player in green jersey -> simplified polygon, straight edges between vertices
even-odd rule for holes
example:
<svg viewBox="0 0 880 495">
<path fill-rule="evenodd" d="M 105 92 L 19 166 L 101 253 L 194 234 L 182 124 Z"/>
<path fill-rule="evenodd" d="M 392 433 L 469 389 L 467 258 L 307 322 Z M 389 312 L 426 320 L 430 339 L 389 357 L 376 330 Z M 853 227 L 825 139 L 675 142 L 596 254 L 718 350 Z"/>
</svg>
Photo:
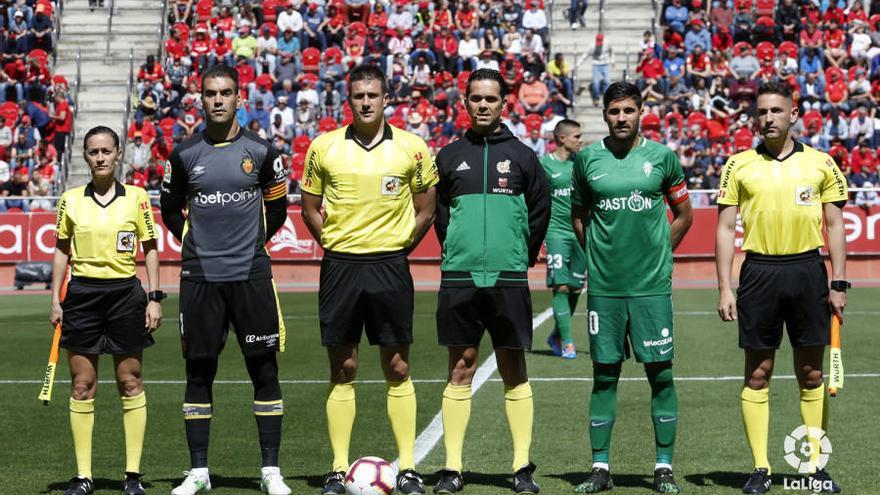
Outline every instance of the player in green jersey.
<svg viewBox="0 0 880 495">
<path fill-rule="evenodd" d="M 551 219 L 545 240 L 547 269 L 547 286 L 553 289 L 552 305 L 555 322 L 554 330 L 548 338 L 548 342 L 555 355 L 568 359 L 576 359 L 576 352 L 571 333 L 571 322 L 584 281 L 586 268 L 586 263 L 582 244 L 578 243 L 571 222 L 572 158 L 582 147 L 582 134 L 580 124 L 573 120 L 563 119 L 554 127 L 554 140 L 557 146 L 554 152 L 541 158 L 540 162 L 549 182 L 551 191 Z"/>
<path fill-rule="evenodd" d="M 672 252 L 685 235 L 693 220 L 682 168 L 675 154 L 668 148 L 638 135 L 642 108 L 641 93 L 632 83 L 615 82 L 605 91 L 603 115 L 610 134 L 577 154 L 574 159 L 572 209 L 572 222 L 579 241 L 586 244 L 590 350 L 593 361 L 594 381 L 590 403 L 590 437 L 593 464 L 589 479 L 574 489 L 579 493 L 595 493 L 613 488 L 609 466 L 610 438 L 616 414 L 617 388 L 622 363 L 632 352 L 643 365 L 651 388 L 651 415 L 653 420 L 657 453 L 653 489 L 662 493 L 679 493 L 680 489 L 673 478 L 671 464 L 678 417 L 671 362 L 673 355 L 673 318 L 671 294 Z M 672 212 L 673 221 L 668 223 L 665 198 Z"/>
</svg>

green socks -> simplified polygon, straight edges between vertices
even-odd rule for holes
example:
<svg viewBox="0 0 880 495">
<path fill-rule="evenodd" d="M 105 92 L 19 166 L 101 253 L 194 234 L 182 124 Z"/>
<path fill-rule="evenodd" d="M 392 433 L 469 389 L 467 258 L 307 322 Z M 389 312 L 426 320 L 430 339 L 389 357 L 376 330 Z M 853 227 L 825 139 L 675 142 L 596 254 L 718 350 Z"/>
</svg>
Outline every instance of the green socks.
<svg viewBox="0 0 880 495">
<path fill-rule="evenodd" d="M 563 347 L 567 344 L 572 342 L 571 331 L 571 310 L 569 300 L 569 293 L 565 292 L 560 292 L 554 291 L 552 299 L 552 304 L 553 312 L 556 324 L 556 330 L 561 338 Z"/>
<path fill-rule="evenodd" d="M 656 372 L 648 372 L 647 376 L 651 387 L 651 413 L 654 426 L 657 464 L 671 464 L 677 428 L 677 412 L 678 408 L 677 399 L 673 378 L 672 368 L 668 367 Z"/>
<path fill-rule="evenodd" d="M 617 401 L 617 387 L 620 374 L 619 368 L 612 373 L 601 372 L 598 368 L 594 367 L 594 381 L 589 408 L 589 417 L 590 421 L 589 430 L 592 453 L 592 462 L 608 464 L 613 425 L 616 417 Z"/>
</svg>

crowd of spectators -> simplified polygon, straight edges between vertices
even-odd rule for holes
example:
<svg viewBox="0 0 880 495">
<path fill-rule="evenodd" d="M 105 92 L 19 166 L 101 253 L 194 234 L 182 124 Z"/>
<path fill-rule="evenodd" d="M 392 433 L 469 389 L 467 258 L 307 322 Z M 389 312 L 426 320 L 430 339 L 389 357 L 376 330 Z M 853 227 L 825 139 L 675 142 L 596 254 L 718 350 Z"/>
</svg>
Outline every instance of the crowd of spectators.
<svg viewBox="0 0 880 495">
<path fill-rule="evenodd" d="M 511 90 L 503 111 L 505 120 L 523 142 L 543 153 L 553 146 L 547 139 L 555 123 L 569 113 L 574 95 L 571 65 L 561 53 L 549 54 L 549 17 L 542 0 L 393 1 L 381 0 L 265 0 L 261 2 L 218 0 L 182 0 L 172 4 L 168 20 L 169 29 L 163 57 L 148 56 L 137 72 L 137 111 L 128 132 L 129 143 L 125 155 L 128 182 L 157 189 L 163 173 L 162 165 L 175 144 L 204 128 L 199 99 L 199 74 L 212 64 L 223 63 L 238 69 L 243 104 L 238 114 L 240 124 L 264 137 L 280 150 L 291 169 L 291 192 L 297 192 L 307 148 L 317 135 L 350 123 L 353 117 L 346 101 L 346 74 L 357 64 L 376 64 L 389 76 L 388 123 L 420 135 L 435 152 L 465 131 L 471 125 L 462 101 L 463 85 L 471 71 L 487 66 L 501 71 Z"/>
<path fill-rule="evenodd" d="M 876 151 L 880 141 L 880 113 L 880 0 L 712 0 L 667 0 L 662 11 L 662 39 L 655 40 L 651 32 L 644 32 L 636 77 L 648 110 L 642 122 L 644 135 L 663 142 L 679 153 L 691 189 L 716 189 L 723 164 L 731 154 L 754 147 L 760 138 L 755 128 L 756 95 L 762 83 L 781 80 L 792 88 L 801 115 L 794 129 L 798 139 L 833 156 L 853 187 L 870 187 L 880 182 L 880 159 Z M 714 203 L 714 195 L 696 194 L 691 196 L 699 207 Z M 858 203 L 870 206 L 877 196 L 860 193 Z"/>
<path fill-rule="evenodd" d="M 49 67 L 49 60 L 52 52 L 55 17 L 55 5 L 48 0 L 8 0 L 0 4 L 0 84 L 0 211 L 27 211 L 51 209 L 53 203 L 43 197 L 52 195 L 60 191 L 60 158 L 64 152 L 66 139 L 72 128 L 73 108 L 68 93 L 68 82 L 61 76 L 52 76 Z M 25 196 L 25 199 L 7 199 L 11 196 Z"/>
</svg>

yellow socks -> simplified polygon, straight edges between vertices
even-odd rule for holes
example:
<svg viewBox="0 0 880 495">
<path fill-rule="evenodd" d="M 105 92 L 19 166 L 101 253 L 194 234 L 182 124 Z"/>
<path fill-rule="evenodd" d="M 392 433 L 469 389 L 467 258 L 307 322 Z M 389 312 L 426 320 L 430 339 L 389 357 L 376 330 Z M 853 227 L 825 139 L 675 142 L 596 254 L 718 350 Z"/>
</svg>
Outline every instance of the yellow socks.
<svg viewBox="0 0 880 495">
<path fill-rule="evenodd" d="M 528 381 L 515 387 L 505 387 L 505 410 L 513 442 L 514 455 L 512 468 L 514 472 L 528 465 L 529 461 L 529 451 L 532 437 L 533 415 L 533 404 L 532 391 Z"/>
<path fill-rule="evenodd" d="M 92 479 L 92 474 L 91 464 L 92 458 L 92 435 L 94 424 L 94 399 L 84 400 L 78 400 L 70 398 L 69 405 L 71 430 L 72 432 L 75 455 L 77 466 L 77 476 Z"/>
<path fill-rule="evenodd" d="M 416 421 L 417 405 L 415 391 L 412 380 L 408 378 L 402 382 L 387 382 L 387 413 L 396 442 L 400 459 L 399 464 L 400 471 L 415 468 L 414 453 L 414 448 L 416 433 Z"/>
<path fill-rule="evenodd" d="M 326 404 L 326 410 L 331 447 L 334 455 L 332 471 L 337 472 L 347 472 L 349 465 L 348 459 L 351 435 L 356 415 L 356 408 L 354 382 L 340 384 L 331 384 Z"/>
<path fill-rule="evenodd" d="M 769 389 L 754 390 L 744 386 L 741 395 L 741 404 L 743 421 L 748 442 L 753 454 L 755 468 L 767 468 L 769 473 L 770 467 L 767 455 L 769 426 Z"/>
<path fill-rule="evenodd" d="M 121 397 L 123 410 L 123 421 L 125 437 L 126 455 L 126 472 L 140 473 L 140 463 L 143 447 L 147 418 L 147 414 L 145 393 L 143 391 L 136 396 L 130 397 Z"/>
<path fill-rule="evenodd" d="M 444 432 L 444 440 L 446 452 L 446 469 L 462 472 L 462 457 L 464 440 L 471 411 L 471 400 L 472 394 L 471 385 L 454 385 L 450 383 L 444 388 L 442 404 L 442 416 Z"/>
<path fill-rule="evenodd" d="M 826 401 L 825 396 L 825 384 L 813 389 L 800 389 L 800 407 L 802 419 L 807 428 L 809 441 L 812 447 L 810 463 L 811 472 L 815 471 L 820 453 L 819 439 L 812 434 L 815 428 L 825 429 L 827 425 L 827 412 L 825 408 Z"/>
</svg>

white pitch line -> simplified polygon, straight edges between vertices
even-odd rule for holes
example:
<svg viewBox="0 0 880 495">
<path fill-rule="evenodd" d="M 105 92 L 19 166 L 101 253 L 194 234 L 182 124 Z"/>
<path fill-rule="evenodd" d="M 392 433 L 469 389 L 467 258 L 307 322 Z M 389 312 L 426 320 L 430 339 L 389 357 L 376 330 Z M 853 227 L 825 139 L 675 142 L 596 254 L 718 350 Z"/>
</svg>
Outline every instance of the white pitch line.
<svg viewBox="0 0 880 495">
<path fill-rule="evenodd" d="M 415 464 L 417 465 L 429 454 L 439 441 L 443 434 L 442 417 L 442 409 L 434 417 L 428 426 L 416 439 L 414 457 Z M 488 381 L 490 376 L 497 370 L 497 363 L 494 351 L 478 368 L 474 376 L 471 386 L 471 392 L 474 396 L 480 388 Z M 533 318 L 532 325 L 535 330 L 552 316 L 552 308 L 548 308 Z M 399 458 L 393 462 L 392 466 L 396 472 L 398 470 Z"/>
</svg>

